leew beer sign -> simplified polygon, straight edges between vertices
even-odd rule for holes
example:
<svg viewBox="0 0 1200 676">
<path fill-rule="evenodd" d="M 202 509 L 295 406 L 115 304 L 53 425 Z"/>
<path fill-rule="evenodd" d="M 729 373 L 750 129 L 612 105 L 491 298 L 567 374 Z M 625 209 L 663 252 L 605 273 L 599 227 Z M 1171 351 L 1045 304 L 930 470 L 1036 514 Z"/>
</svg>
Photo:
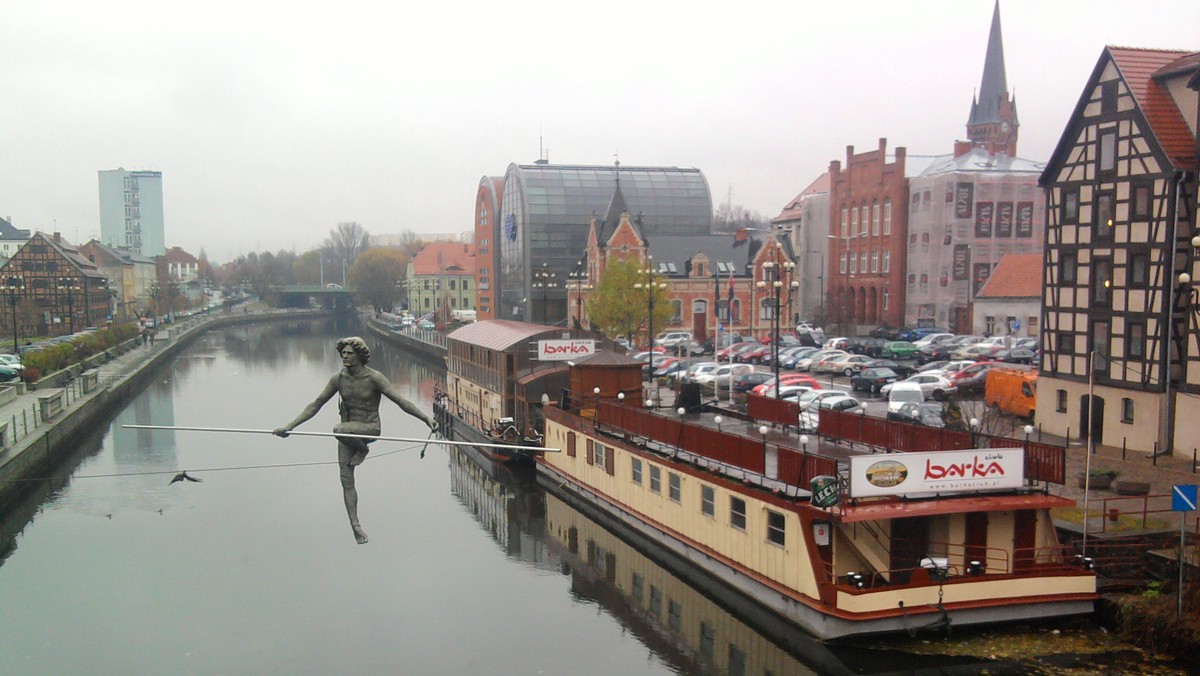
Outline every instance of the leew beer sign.
<svg viewBox="0 0 1200 676">
<path fill-rule="evenodd" d="M 595 354 L 595 340 L 577 339 L 579 340 L 538 340 L 537 357 L 538 361 L 563 361 L 583 358 Z"/>
</svg>

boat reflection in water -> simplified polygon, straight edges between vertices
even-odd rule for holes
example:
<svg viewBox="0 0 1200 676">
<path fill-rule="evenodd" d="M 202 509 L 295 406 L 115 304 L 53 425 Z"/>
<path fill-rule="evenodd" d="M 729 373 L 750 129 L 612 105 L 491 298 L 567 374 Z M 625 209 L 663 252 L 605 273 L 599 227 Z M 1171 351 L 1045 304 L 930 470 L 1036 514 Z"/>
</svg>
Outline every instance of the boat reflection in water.
<svg viewBox="0 0 1200 676">
<path fill-rule="evenodd" d="M 775 621 L 780 644 L 766 638 L 773 629 L 750 624 L 563 501 L 537 487 L 532 478 L 461 446 L 448 448 L 452 492 L 511 557 L 541 569 L 553 569 L 571 577 L 571 592 L 581 601 L 599 605 L 662 660 L 681 673 L 730 673 L 819 674 L 852 673 L 828 648 L 793 628 Z M 780 646 L 794 643 L 793 650 Z"/>
</svg>

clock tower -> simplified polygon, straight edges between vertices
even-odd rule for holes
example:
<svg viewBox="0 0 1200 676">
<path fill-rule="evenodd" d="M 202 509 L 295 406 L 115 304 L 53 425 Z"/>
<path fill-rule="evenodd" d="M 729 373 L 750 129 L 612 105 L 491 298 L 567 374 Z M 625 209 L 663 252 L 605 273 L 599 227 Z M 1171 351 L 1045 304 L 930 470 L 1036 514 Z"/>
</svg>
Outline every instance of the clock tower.
<svg viewBox="0 0 1200 676">
<path fill-rule="evenodd" d="M 973 145 L 987 148 L 990 153 L 1004 153 L 1011 157 L 1015 157 L 1019 125 L 1015 101 L 1007 89 L 998 0 L 994 9 L 987 46 L 982 80 L 978 95 L 972 102 L 970 115 L 967 124 L 967 137 Z"/>
</svg>

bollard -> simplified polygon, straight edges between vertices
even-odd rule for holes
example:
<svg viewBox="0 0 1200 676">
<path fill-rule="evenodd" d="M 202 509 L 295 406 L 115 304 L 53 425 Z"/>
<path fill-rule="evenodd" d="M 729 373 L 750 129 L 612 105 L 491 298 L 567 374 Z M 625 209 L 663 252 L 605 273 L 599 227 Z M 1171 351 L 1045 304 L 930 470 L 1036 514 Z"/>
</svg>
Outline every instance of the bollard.
<svg viewBox="0 0 1200 676">
<path fill-rule="evenodd" d="M 1038 443 L 1042 443 L 1042 425 L 1040 422 L 1038 425 Z"/>
<path fill-rule="evenodd" d="M 1126 460 L 1127 437 L 1123 436 L 1122 443 L 1122 460 Z"/>
<path fill-rule="evenodd" d="M 1157 459 L 1159 455 L 1158 443 L 1156 439 L 1153 445 L 1153 452 L 1151 457 L 1153 466 L 1157 466 Z"/>
</svg>

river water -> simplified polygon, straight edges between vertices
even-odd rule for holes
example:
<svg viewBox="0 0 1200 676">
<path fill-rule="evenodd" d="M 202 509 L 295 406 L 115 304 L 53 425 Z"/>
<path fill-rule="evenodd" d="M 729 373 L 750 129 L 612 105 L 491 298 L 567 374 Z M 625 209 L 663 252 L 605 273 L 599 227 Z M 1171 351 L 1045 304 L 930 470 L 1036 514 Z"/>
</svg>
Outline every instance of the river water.
<svg viewBox="0 0 1200 676">
<path fill-rule="evenodd" d="M 333 343 L 338 336 L 362 332 L 357 324 L 312 322 L 223 329 L 204 335 L 159 372 L 151 385 L 81 443 L 74 459 L 0 519 L 0 674 L 316 674 L 349 673 L 464 674 L 875 673 L 979 664 L 975 658 L 919 655 L 870 645 L 828 648 L 776 627 L 753 625 L 557 499 L 536 489 L 528 478 L 498 470 L 446 445 L 431 445 L 422 460 L 419 444 L 378 441 L 357 473 L 360 517 L 371 543 L 356 545 L 344 510 L 331 438 L 130 430 L 128 424 L 270 429 L 289 421 L 340 367 Z M 376 340 L 370 365 L 386 374 L 406 396 L 428 411 L 440 370 Z M 381 409 L 384 435 L 425 438 L 427 428 L 385 400 Z M 333 401 L 299 431 L 328 431 L 338 419 Z M 182 470 L 201 482 L 169 482 Z"/>
</svg>

